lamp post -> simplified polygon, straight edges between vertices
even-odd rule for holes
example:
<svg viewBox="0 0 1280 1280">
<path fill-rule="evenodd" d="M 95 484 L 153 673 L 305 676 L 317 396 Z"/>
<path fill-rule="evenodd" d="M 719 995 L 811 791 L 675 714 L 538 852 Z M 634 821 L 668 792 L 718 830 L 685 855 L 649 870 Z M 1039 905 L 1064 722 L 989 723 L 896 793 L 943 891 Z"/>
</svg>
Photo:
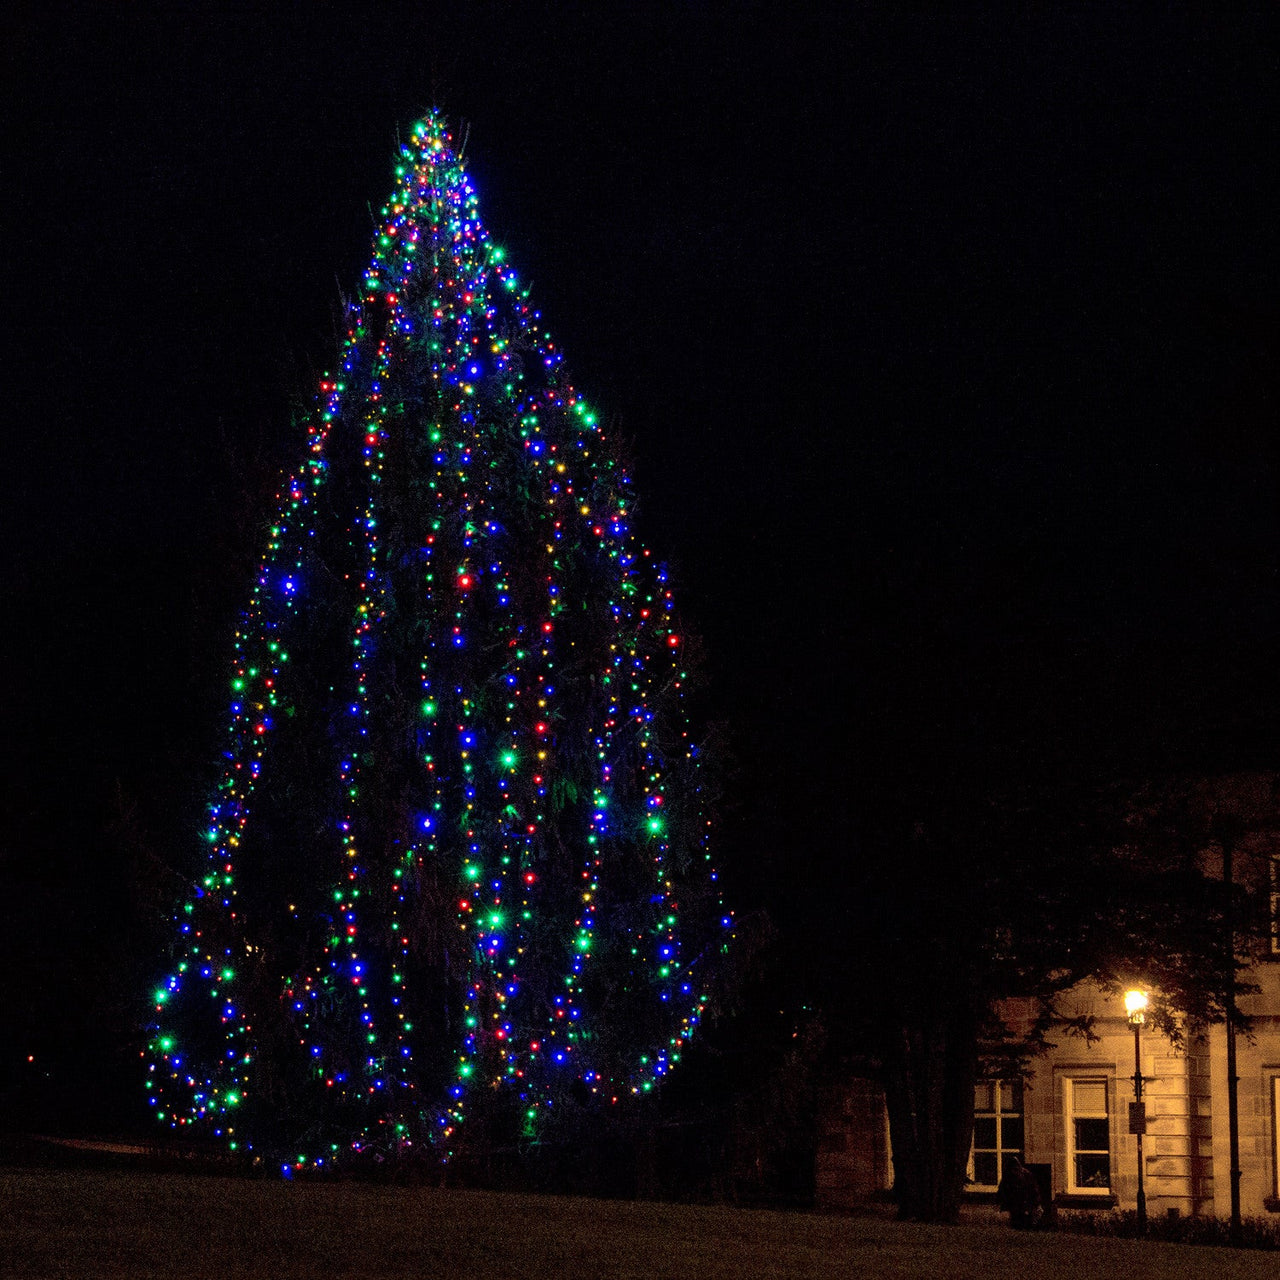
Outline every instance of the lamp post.
<svg viewBox="0 0 1280 1280">
<path fill-rule="evenodd" d="M 1140 989 L 1131 989 L 1124 994 L 1124 1003 L 1128 1020 L 1133 1029 L 1135 1062 L 1134 1083 L 1134 1102 L 1130 1108 L 1129 1129 L 1137 1138 L 1137 1190 L 1136 1203 L 1137 1225 L 1140 1234 L 1145 1234 L 1147 1223 L 1147 1212 L 1144 1182 L 1143 1137 L 1146 1127 L 1146 1115 L 1143 1100 L 1143 1080 L 1141 1066 L 1140 1034 L 1149 1000 L 1148 993 Z"/>
</svg>

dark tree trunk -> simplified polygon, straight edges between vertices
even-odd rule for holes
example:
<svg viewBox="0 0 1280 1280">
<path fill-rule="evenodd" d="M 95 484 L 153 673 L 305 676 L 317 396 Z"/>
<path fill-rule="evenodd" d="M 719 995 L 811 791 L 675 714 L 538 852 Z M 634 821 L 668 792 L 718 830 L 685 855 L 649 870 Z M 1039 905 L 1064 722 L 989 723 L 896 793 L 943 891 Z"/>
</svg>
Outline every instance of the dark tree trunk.
<svg viewBox="0 0 1280 1280">
<path fill-rule="evenodd" d="M 973 1089 L 977 1072 L 977 1020 L 968 1009 L 956 1009 L 902 1020 L 885 1039 L 885 1086 L 894 1169 L 894 1185 L 901 1218 L 918 1221 L 955 1222 L 966 1177 L 973 1125 Z"/>
</svg>

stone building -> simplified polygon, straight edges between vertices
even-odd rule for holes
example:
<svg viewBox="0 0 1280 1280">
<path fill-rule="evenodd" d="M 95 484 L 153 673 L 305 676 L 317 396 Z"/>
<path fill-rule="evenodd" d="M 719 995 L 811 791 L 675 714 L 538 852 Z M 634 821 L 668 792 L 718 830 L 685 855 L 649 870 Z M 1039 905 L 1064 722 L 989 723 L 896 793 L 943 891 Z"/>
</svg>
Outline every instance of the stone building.
<svg viewBox="0 0 1280 1280">
<path fill-rule="evenodd" d="M 1138 1185 L 1138 1138 L 1129 1105 L 1135 1100 L 1135 1035 L 1121 996 L 1083 982 L 1061 1002 L 1064 1014 L 1092 1016 L 1093 1039 L 1061 1034 L 1052 1050 L 1032 1060 L 1029 1077 L 1016 1081 L 986 1081 L 977 1086 L 968 1196 L 974 1202 L 993 1201 L 1002 1166 L 1013 1153 L 1037 1170 L 1059 1212 L 1136 1207 Z M 1232 874 L 1253 884 L 1271 902 L 1271 936 L 1256 942 L 1253 963 L 1240 972 L 1242 981 L 1258 989 L 1239 998 L 1240 1010 L 1251 1018 L 1251 1031 L 1237 1035 L 1238 1125 L 1241 1212 L 1246 1217 L 1280 1212 L 1280 934 L 1275 927 L 1280 896 L 1280 816 L 1274 775 L 1252 775 L 1206 783 L 1205 806 L 1236 815 Z M 1225 1027 L 1189 1028 L 1178 1046 L 1150 1025 L 1143 1025 L 1137 1038 L 1145 1106 L 1142 1165 L 1148 1217 L 1168 1214 L 1229 1216 L 1231 1195 L 1227 1044 Z M 871 1081 L 849 1081 L 830 1091 L 820 1120 L 816 1177 L 819 1202 L 846 1207 L 888 1190 L 892 1183 L 892 1158 L 880 1091 Z M 1030 1009 L 1009 1001 L 1002 1011 L 1011 1027 L 1030 1015 Z M 1221 867 L 1222 847 L 1210 839 L 1203 854 L 1209 869 Z"/>
</svg>

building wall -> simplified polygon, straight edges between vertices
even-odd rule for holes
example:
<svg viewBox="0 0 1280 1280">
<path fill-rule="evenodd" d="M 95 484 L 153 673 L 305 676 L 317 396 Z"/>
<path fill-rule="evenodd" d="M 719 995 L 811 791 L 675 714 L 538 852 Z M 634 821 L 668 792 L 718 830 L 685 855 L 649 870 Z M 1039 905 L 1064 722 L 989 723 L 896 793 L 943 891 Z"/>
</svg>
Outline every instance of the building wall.
<svg viewBox="0 0 1280 1280">
<path fill-rule="evenodd" d="M 1050 1165 L 1055 1199 L 1061 1207 L 1091 1210 L 1135 1206 L 1138 1180 L 1138 1137 L 1129 1132 L 1129 1107 L 1134 1098 L 1135 1042 L 1120 997 L 1110 997 L 1089 983 L 1077 988 L 1065 1003 L 1068 1012 L 1092 1015 L 1094 1040 L 1062 1035 L 1053 1050 L 1033 1064 L 1034 1072 L 1024 1089 L 1027 1162 Z M 1207 1056 L 1197 1045 L 1179 1052 L 1159 1033 L 1144 1027 L 1139 1040 L 1147 1121 L 1142 1156 L 1148 1211 L 1151 1216 L 1175 1210 L 1180 1214 L 1212 1212 L 1212 1153 L 1205 1141 L 1210 1085 Z M 1105 1186 L 1073 1186 L 1073 1083 L 1106 1081 L 1106 1125 L 1109 1165 Z"/>
<path fill-rule="evenodd" d="M 818 1113 L 815 1179 L 815 1198 L 820 1205 L 830 1208 L 851 1208 L 883 1194 L 892 1185 L 887 1116 L 882 1088 L 874 1081 L 854 1077 L 824 1088 Z"/>
<path fill-rule="evenodd" d="M 1024 1158 L 1030 1165 L 1049 1165 L 1055 1202 L 1060 1212 L 1130 1210 L 1136 1206 L 1138 1149 L 1136 1136 L 1128 1132 L 1128 1107 L 1134 1096 L 1134 1038 L 1119 996 L 1107 994 L 1092 984 L 1082 984 L 1063 1002 L 1064 1012 L 1093 1016 L 1093 1040 L 1061 1035 L 1052 1051 L 1035 1060 L 1022 1092 Z M 1148 1127 L 1142 1143 L 1148 1215 L 1230 1215 L 1230 1197 L 1226 1039 L 1224 1027 L 1214 1025 L 1201 1036 L 1188 1035 L 1181 1049 L 1151 1027 L 1142 1028 L 1140 1044 Z M 1242 1213 L 1247 1217 L 1278 1213 L 1276 1083 L 1280 1078 L 1280 964 L 1260 963 L 1243 976 L 1261 991 L 1241 999 L 1242 1010 L 1253 1018 L 1253 1034 L 1237 1036 L 1237 1055 Z M 815 1186 L 819 1205 L 846 1209 L 881 1195 L 892 1185 L 892 1158 L 882 1089 L 870 1080 L 848 1079 L 825 1090 L 819 1116 Z M 1071 1081 L 1106 1080 L 1109 1178 L 1105 1189 L 1072 1188 Z M 1014 1026 L 1022 1010 L 1012 1001 L 1002 1012 Z"/>
<path fill-rule="evenodd" d="M 1233 830 L 1233 878 L 1271 901 L 1272 930 L 1242 981 L 1258 986 L 1256 994 L 1240 997 L 1240 1009 L 1253 1020 L 1252 1034 L 1237 1036 L 1241 1212 L 1247 1216 L 1280 1212 L 1280 1184 L 1277 1180 L 1277 1082 L 1280 1078 L 1280 815 L 1280 774 L 1247 773 L 1185 781 L 1168 789 L 1192 837 L 1202 840 L 1201 863 L 1206 875 L 1221 877 L 1226 859 L 1220 835 Z M 1141 1043 L 1148 1126 L 1142 1150 L 1148 1213 L 1230 1215 L 1231 1189 L 1225 1028 L 1214 1025 L 1199 1035 L 1189 1034 L 1180 1050 L 1152 1028 L 1143 1028 Z M 1133 1099 L 1134 1047 L 1121 999 L 1085 982 L 1063 1002 L 1066 1013 L 1091 1013 L 1096 1019 L 1097 1043 L 1062 1036 L 1056 1048 L 1033 1064 L 1034 1073 L 1025 1093 L 1028 1162 L 1051 1162 L 1055 1197 L 1087 1208 L 1091 1198 L 1071 1193 L 1069 1182 L 1069 1125 L 1065 1081 L 1094 1071 L 1111 1082 L 1111 1195 L 1091 1202 L 1112 1201 L 1123 1210 L 1136 1207 L 1138 1144 L 1128 1130 L 1127 1103 Z M 1019 1010 L 1011 1001 L 1005 1015 L 1016 1018 Z"/>
<path fill-rule="evenodd" d="M 1253 1018 L 1252 1034 L 1237 1036 L 1237 1062 L 1242 1213 L 1247 1215 L 1280 1210 L 1277 1200 L 1277 1119 L 1275 1111 L 1275 1082 L 1280 1076 L 1280 965 L 1260 963 L 1247 976 L 1261 987 L 1260 992 L 1240 999 L 1241 1010 Z M 1225 1029 L 1210 1028 L 1213 1131 L 1212 1137 L 1213 1163 L 1219 1174 L 1214 1187 L 1214 1212 L 1226 1216 L 1230 1209 L 1228 1110 Z"/>
<path fill-rule="evenodd" d="M 1184 781 L 1167 788 L 1175 810 L 1189 824 L 1188 835 L 1201 841 L 1202 868 L 1209 876 L 1220 876 L 1226 861 L 1221 834 L 1232 831 L 1233 879 L 1271 900 L 1271 937 L 1260 944 L 1258 960 L 1240 977 L 1259 991 L 1240 998 L 1240 1009 L 1252 1019 L 1252 1034 L 1237 1036 L 1241 1211 L 1246 1217 L 1280 1212 L 1280 1106 L 1280 773 L 1252 773 Z M 1092 1014 L 1096 1039 L 1061 1036 L 1054 1050 L 1035 1060 L 1022 1092 L 1023 1159 L 1049 1168 L 1055 1201 L 1065 1210 L 1136 1207 L 1138 1144 L 1128 1129 L 1128 1105 L 1134 1095 L 1134 1041 L 1120 997 L 1083 982 L 1062 1002 L 1064 1012 Z M 1148 1122 L 1142 1155 L 1148 1214 L 1229 1215 L 1231 1194 L 1225 1028 L 1214 1025 L 1177 1048 L 1152 1027 L 1143 1028 L 1140 1042 Z M 873 1083 L 853 1080 L 831 1093 L 820 1120 L 817 1192 L 820 1204 L 852 1204 L 890 1185 L 893 1171 L 881 1096 Z M 1106 1081 L 1108 1179 L 1106 1187 L 1072 1187 L 1073 1081 Z M 1009 1001 L 1001 1012 L 1012 1028 L 1031 1011 Z"/>
<path fill-rule="evenodd" d="M 1063 1036 L 1049 1053 L 1033 1063 L 1033 1074 L 1024 1089 L 1026 1161 L 1051 1164 L 1055 1199 L 1063 1209 L 1135 1208 L 1137 1199 L 1138 1138 L 1128 1132 L 1128 1106 L 1134 1097 L 1134 1039 L 1119 996 L 1109 996 L 1091 984 L 1081 984 L 1064 1003 L 1065 1011 L 1093 1015 L 1095 1041 Z M 1140 1039 L 1147 1123 L 1142 1155 L 1148 1214 L 1230 1214 L 1230 1168 L 1225 1028 L 1215 1025 L 1178 1048 L 1152 1027 L 1143 1027 Z M 1242 1214 L 1249 1216 L 1278 1212 L 1276 1083 L 1280 1078 L 1280 966 L 1263 962 L 1243 976 L 1260 986 L 1259 994 L 1241 998 L 1241 1009 L 1253 1018 L 1252 1034 L 1237 1036 L 1237 1060 Z M 1110 1178 L 1106 1193 L 1071 1187 L 1071 1125 L 1069 1080 L 1106 1079 L 1110 1138 Z"/>
</svg>

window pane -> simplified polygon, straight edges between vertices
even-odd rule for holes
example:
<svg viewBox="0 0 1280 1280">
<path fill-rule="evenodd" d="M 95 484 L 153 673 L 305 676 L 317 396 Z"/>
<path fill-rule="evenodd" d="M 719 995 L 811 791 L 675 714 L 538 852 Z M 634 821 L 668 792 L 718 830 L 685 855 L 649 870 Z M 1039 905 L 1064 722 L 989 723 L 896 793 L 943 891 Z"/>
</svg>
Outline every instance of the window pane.
<svg viewBox="0 0 1280 1280">
<path fill-rule="evenodd" d="M 1109 1159 L 1106 1155 L 1078 1154 L 1075 1159 L 1076 1171 L 1076 1185 L 1082 1187 L 1109 1188 Z"/>
<path fill-rule="evenodd" d="M 1002 1104 L 1004 1110 L 1020 1112 L 1023 1110 L 1022 1098 L 1023 1090 L 1023 1085 L 1021 1080 L 1002 1083 Z"/>
<path fill-rule="evenodd" d="M 1020 1151 L 1023 1145 L 1023 1124 L 1021 1116 L 1003 1117 L 1001 1123 L 1001 1146 L 1003 1150 Z"/>
<path fill-rule="evenodd" d="M 992 1082 L 979 1082 L 975 1087 L 974 1093 L 975 1099 L 975 1112 L 989 1112 L 994 1110 L 993 1097 L 993 1087 Z"/>
<path fill-rule="evenodd" d="M 994 1185 L 998 1184 L 997 1167 L 997 1158 L 995 1152 L 975 1152 L 973 1160 L 974 1172 L 973 1179 L 975 1183 L 986 1185 Z"/>
<path fill-rule="evenodd" d="M 1106 1082 L 1102 1080 L 1073 1081 L 1073 1110 L 1076 1115 L 1089 1114 L 1107 1114 Z"/>
<path fill-rule="evenodd" d="M 977 1149 L 984 1149 L 993 1150 L 997 1147 L 996 1134 L 996 1121 L 994 1117 L 976 1117 L 974 1125 L 973 1146 Z"/>
<path fill-rule="evenodd" d="M 1109 1148 L 1108 1122 L 1104 1119 L 1076 1119 L 1075 1124 L 1075 1146 L 1077 1151 L 1097 1151 L 1106 1152 Z"/>
</svg>

